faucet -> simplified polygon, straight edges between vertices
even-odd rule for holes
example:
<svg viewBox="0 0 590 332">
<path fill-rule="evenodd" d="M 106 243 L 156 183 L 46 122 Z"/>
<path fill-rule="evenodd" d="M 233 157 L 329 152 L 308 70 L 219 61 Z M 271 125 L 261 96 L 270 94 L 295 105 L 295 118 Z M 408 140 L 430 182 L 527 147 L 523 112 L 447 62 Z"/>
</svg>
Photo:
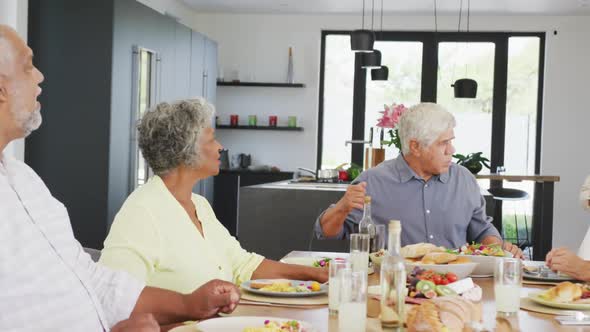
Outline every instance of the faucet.
<svg viewBox="0 0 590 332">
<path fill-rule="evenodd" d="M 362 140 L 346 140 L 345 142 L 345 146 L 347 146 L 349 144 L 371 144 L 372 146 L 373 134 L 373 127 L 371 127 L 370 130 L 369 140 L 366 141 Z"/>
</svg>

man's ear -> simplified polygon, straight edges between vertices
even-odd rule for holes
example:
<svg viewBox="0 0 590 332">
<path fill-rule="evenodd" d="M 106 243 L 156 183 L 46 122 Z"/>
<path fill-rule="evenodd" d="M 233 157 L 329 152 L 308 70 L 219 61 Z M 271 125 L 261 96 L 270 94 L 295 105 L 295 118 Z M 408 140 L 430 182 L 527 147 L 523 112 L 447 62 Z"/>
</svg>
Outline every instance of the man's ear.
<svg viewBox="0 0 590 332">
<path fill-rule="evenodd" d="M 6 103 L 8 100 L 8 92 L 6 82 L 6 78 L 2 75 L 0 73 L 0 103 Z"/>
<path fill-rule="evenodd" d="M 421 148 L 419 143 L 417 140 L 411 139 L 409 142 L 409 148 L 411 155 L 418 157 L 421 155 Z"/>
</svg>

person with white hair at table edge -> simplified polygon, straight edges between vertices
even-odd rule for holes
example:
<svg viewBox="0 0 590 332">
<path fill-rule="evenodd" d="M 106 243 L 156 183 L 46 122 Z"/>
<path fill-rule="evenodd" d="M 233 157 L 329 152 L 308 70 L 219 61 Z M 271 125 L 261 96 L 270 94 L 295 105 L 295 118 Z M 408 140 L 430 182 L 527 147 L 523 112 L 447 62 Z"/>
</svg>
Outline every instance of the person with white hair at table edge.
<svg viewBox="0 0 590 332">
<path fill-rule="evenodd" d="M 350 185 L 342 198 L 319 215 L 316 221 L 315 230 L 317 237 L 342 239 L 355 232 L 362 217 L 363 204 L 365 195 L 372 196 L 372 220 L 378 224 L 386 224 L 390 219 L 402 220 L 402 245 L 426 242 L 449 248 L 458 248 L 467 242 L 479 242 L 485 245 L 498 244 L 516 257 L 523 258 L 523 253 L 517 246 L 503 240 L 485 212 L 485 202 L 475 177 L 464 167 L 451 162 L 455 149 L 452 142 L 455 137 L 454 130 L 456 123 L 454 116 L 440 105 L 432 103 L 421 103 L 412 107 L 401 115 L 398 126 L 402 149 L 401 153 L 397 158 L 385 161 L 378 165 L 365 171 Z"/>
</svg>

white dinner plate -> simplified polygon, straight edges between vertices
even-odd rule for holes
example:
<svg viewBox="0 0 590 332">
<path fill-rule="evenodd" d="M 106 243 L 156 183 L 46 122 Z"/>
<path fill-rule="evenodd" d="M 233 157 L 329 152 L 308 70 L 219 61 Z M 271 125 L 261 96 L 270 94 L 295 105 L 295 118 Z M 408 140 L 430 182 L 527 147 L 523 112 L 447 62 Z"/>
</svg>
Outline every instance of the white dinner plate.
<svg viewBox="0 0 590 332">
<path fill-rule="evenodd" d="M 544 291 L 539 292 L 529 293 L 528 297 L 533 301 L 546 306 L 562 309 L 575 310 L 581 310 L 586 311 L 590 310 L 590 304 L 586 303 L 563 303 L 555 302 L 544 299 L 540 296 Z"/>
<path fill-rule="evenodd" d="M 314 263 L 318 262 L 319 260 L 327 258 L 328 257 L 288 257 L 280 260 L 280 262 L 284 263 L 291 264 L 301 265 L 314 267 Z M 369 275 L 374 273 L 374 268 L 370 266 L 368 268 L 368 273 Z M 341 259 L 347 259 L 343 257 L 339 257 L 335 259 L 343 258 Z M 332 260 L 336 258 L 331 258 Z"/>
<path fill-rule="evenodd" d="M 227 332 L 231 331 L 242 332 L 245 328 L 256 327 L 263 327 L 266 320 L 281 322 L 289 321 L 293 319 L 256 316 L 229 316 L 227 317 L 215 318 L 206 320 L 195 324 L 191 324 L 175 328 L 170 332 Z M 300 323 L 302 328 L 299 332 L 314 332 L 316 331 L 311 324 L 300 320 L 296 320 Z"/>
<path fill-rule="evenodd" d="M 241 284 L 241 288 L 247 291 L 252 293 L 266 296 L 279 297 L 308 297 L 320 295 L 327 294 L 328 290 L 328 285 L 320 284 L 320 290 L 318 291 L 296 293 L 276 292 L 266 291 L 259 289 L 255 289 L 250 286 L 252 281 L 263 282 L 268 282 L 273 280 L 263 279 L 253 280 L 246 281 Z M 312 281 L 289 280 L 292 286 L 305 285 L 306 287 L 311 285 Z"/>
</svg>

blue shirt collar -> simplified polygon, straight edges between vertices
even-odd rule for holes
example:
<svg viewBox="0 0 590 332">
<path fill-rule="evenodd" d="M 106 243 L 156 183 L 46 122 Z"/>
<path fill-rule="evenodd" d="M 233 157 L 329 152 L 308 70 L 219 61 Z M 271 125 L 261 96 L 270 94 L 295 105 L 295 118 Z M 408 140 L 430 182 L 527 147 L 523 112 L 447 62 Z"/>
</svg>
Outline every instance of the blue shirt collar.
<svg viewBox="0 0 590 332">
<path fill-rule="evenodd" d="M 413 178 L 419 180 L 424 180 L 419 176 L 415 172 L 407 163 L 401 154 L 397 157 L 393 169 L 395 175 L 396 172 L 398 176 L 401 183 L 405 183 L 409 181 Z M 447 183 L 450 176 L 448 172 L 433 176 L 433 178 L 443 183 Z"/>
</svg>

